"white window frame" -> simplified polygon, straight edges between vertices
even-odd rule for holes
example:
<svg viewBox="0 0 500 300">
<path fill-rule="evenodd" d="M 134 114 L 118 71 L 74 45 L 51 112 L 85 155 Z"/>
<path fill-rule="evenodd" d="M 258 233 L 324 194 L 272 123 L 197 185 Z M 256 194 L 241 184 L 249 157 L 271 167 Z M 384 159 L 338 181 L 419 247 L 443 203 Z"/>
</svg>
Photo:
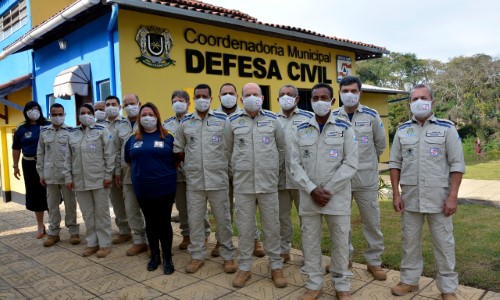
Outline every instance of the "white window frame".
<svg viewBox="0 0 500 300">
<path fill-rule="evenodd" d="M 22 27 L 28 23 L 27 5 L 26 0 L 21 0 L 9 10 L 5 12 L 0 18 L 0 41 L 4 40 Z"/>
</svg>

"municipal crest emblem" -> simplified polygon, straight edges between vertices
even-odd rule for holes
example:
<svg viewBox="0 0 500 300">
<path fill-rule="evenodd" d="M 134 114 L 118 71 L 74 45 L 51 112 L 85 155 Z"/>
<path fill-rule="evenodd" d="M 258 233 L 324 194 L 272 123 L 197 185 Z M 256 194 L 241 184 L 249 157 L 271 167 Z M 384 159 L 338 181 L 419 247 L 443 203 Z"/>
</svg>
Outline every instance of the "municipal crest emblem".
<svg viewBox="0 0 500 300">
<path fill-rule="evenodd" d="M 136 35 L 136 41 L 140 48 L 141 56 L 137 57 L 137 61 L 154 68 L 162 68 L 176 63 L 170 58 L 170 54 L 173 44 L 173 39 L 169 32 L 165 29 L 153 26 L 141 26 Z"/>
</svg>

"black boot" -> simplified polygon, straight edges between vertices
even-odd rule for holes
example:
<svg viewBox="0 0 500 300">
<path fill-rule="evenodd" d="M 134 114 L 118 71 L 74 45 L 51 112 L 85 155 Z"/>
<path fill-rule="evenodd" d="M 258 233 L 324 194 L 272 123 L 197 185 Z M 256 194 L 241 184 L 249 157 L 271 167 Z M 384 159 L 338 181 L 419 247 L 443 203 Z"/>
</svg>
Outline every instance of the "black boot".
<svg viewBox="0 0 500 300">
<path fill-rule="evenodd" d="M 151 258 L 147 265 L 147 270 L 150 271 L 155 271 L 161 263 L 161 260 L 160 255 L 161 254 L 152 252 L 151 254 Z"/>
<path fill-rule="evenodd" d="M 171 256 L 167 257 L 164 256 L 163 259 L 164 274 L 166 275 L 170 275 L 170 274 L 174 273 L 175 269 L 174 268 L 173 262 Z"/>
</svg>

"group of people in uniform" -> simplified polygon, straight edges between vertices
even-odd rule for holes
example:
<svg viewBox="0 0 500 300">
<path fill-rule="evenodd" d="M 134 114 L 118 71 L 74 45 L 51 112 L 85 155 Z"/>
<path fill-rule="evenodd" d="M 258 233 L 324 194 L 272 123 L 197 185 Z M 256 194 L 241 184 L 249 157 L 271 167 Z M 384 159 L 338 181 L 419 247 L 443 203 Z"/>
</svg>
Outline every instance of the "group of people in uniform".
<svg viewBox="0 0 500 300">
<path fill-rule="evenodd" d="M 241 289 L 251 277 L 252 257 L 268 255 L 272 281 L 278 289 L 288 286 L 282 265 L 291 259 L 290 250 L 293 233 L 290 215 L 293 204 L 299 212 L 304 260 L 301 272 L 307 275 L 306 290 L 300 299 L 316 299 L 321 294 L 324 271 L 321 258 L 322 220 L 326 221 L 331 243 L 331 260 L 328 268 L 339 299 L 352 299 L 350 281 L 353 251 L 351 240 L 351 205 L 354 198 L 360 211 L 362 231 L 367 244 L 365 255 L 367 270 L 377 280 L 387 280 L 381 258 L 384 248 L 378 200 L 378 157 L 386 148 L 384 125 L 377 111 L 360 103 L 362 82 L 356 76 L 346 76 L 340 82 L 340 107 L 331 111 L 336 100 L 331 85 L 319 83 L 312 87 L 310 100 L 313 112 L 298 109 L 299 94 L 296 87 L 287 84 L 280 88 L 278 98 L 281 110 L 278 114 L 261 108 L 264 100 L 261 88 L 255 83 L 244 84 L 239 97 L 237 88 L 231 83 L 224 83 L 219 89 L 220 108 L 211 110 L 212 90 L 209 85 L 199 84 L 194 89 L 194 113 L 187 113 L 192 100 L 186 92 L 177 90 L 172 93 L 171 102 L 175 115 L 162 122 L 158 109 L 151 103 L 141 104 L 136 94 L 125 95 L 122 103 L 113 95 L 93 107 L 86 103 L 78 109 L 80 125 L 72 128 L 64 124 L 64 108 L 56 103 L 50 107 L 52 124 L 39 124 L 39 140 L 36 154 L 21 147 L 23 137 L 27 140 L 26 130 L 21 125 L 15 133 L 13 150 L 23 150 L 23 164 L 34 160 L 41 185 L 46 187 L 49 212 L 49 231 L 43 246 L 50 247 L 59 241 L 60 222 L 59 203 L 63 197 L 66 210 L 66 224 L 70 232 L 72 244 L 80 243 L 76 214 L 75 192 L 85 223 L 87 245 L 82 256 L 106 257 L 110 252 L 112 244 L 134 241 L 125 254 L 133 256 L 152 248 L 147 270 L 154 271 L 162 261 L 165 275 L 175 272 L 171 258 L 172 234 L 170 215 L 175 199 L 183 240 L 178 248 L 188 249 L 192 259 L 185 268 L 186 273 L 195 273 L 204 266 L 210 225 L 208 220 L 207 201 L 215 220 L 217 244 L 210 254 L 222 257 L 225 273 L 237 273 L 231 285 Z M 455 262 L 452 217 L 457 209 L 457 192 L 465 169 L 460 139 L 452 122 L 434 117 L 432 110 L 434 100 L 430 87 L 418 84 L 410 92 L 410 107 L 413 117 L 398 128 L 391 151 L 390 168 L 395 210 L 402 213 L 403 252 L 400 283 L 391 289 L 394 295 L 402 296 L 417 289 L 423 266 L 421 241 L 423 222 L 427 218 L 431 232 L 437 270 L 437 285 L 444 299 L 455 299 L 459 280 L 454 270 Z M 25 118 L 31 129 L 43 115 L 38 104 L 25 107 Z M 112 240 L 108 197 L 113 207 L 118 233 Z M 238 229 L 238 261 L 234 259 L 236 249 L 232 242 L 233 216 Z M 262 249 L 256 216 L 258 206 L 264 245 Z M 119 112 L 122 106 L 128 116 L 122 117 Z M 33 117 L 32 110 L 38 110 L 38 119 Z M 14 152 L 15 169 L 19 158 Z"/>
</svg>

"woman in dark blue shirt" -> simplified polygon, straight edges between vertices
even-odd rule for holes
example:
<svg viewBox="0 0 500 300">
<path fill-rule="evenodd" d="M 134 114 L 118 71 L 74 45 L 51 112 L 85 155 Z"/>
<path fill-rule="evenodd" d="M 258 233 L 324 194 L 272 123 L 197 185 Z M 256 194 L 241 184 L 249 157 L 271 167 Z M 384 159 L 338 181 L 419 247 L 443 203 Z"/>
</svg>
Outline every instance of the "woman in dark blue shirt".
<svg viewBox="0 0 500 300">
<path fill-rule="evenodd" d="M 125 161 L 131 165 L 131 178 L 134 190 L 146 222 L 146 232 L 151 251 L 151 259 L 146 267 L 150 271 L 156 270 L 161 262 L 159 244 L 162 244 L 164 273 L 168 275 L 174 273 L 174 268 L 171 255 L 173 232 L 170 218 L 176 190 L 176 169 L 173 152 L 173 135 L 162 127 L 160 114 L 156 106 L 151 103 L 147 103 L 139 110 L 138 129 L 128 140 L 125 145 L 124 152 Z"/>
<path fill-rule="evenodd" d="M 15 132 L 12 146 L 14 175 L 18 180 L 20 179 L 19 160 L 21 152 L 23 153 L 22 167 L 26 193 L 26 208 L 31 211 L 35 212 L 38 227 L 36 237 L 40 239 L 45 235 L 45 228 L 43 220 L 44 216 L 44 211 L 48 210 L 46 194 L 46 188 L 41 185 L 39 176 L 36 170 L 36 157 L 41 125 L 42 126 L 50 125 L 43 115 L 40 105 L 34 101 L 30 101 L 25 106 L 23 110 L 25 121 L 18 126 Z"/>
</svg>

